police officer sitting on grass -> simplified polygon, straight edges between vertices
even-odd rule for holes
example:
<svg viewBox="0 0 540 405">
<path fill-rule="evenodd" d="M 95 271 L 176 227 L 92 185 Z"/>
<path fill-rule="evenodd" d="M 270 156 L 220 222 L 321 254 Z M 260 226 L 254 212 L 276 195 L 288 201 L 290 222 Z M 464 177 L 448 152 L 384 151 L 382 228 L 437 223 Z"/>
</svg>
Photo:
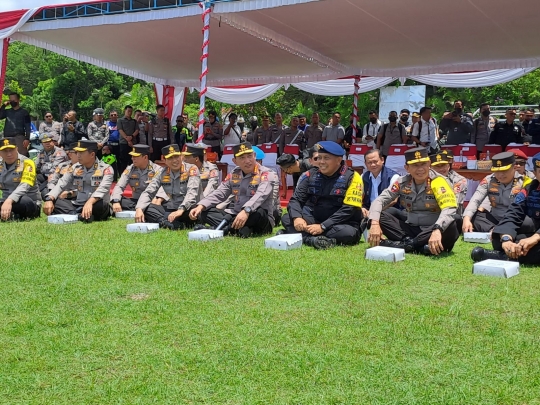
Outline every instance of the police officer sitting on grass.
<svg viewBox="0 0 540 405">
<path fill-rule="evenodd" d="M 112 193 L 111 200 L 114 212 L 120 212 L 124 210 L 130 211 L 135 210 L 136 204 L 142 193 L 155 176 L 159 175 L 162 169 L 160 166 L 149 160 L 150 148 L 148 145 L 136 144 L 130 153 L 133 163 L 127 167 L 122 174 Z M 127 198 L 122 196 L 125 189 L 128 184 L 130 185 L 132 192 L 131 198 Z"/>
<path fill-rule="evenodd" d="M 245 239 L 253 234 L 260 235 L 270 233 L 275 223 L 273 215 L 274 208 L 273 187 L 273 173 L 267 168 L 256 162 L 256 157 L 251 143 L 245 142 L 233 147 L 233 161 L 237 166 L 232 171 L 212 194 L 198 202 L 196 207 L 190 212 L 190 218 L 194 220 L 200 217 L 201 225 L 196 228 L 201 229 L 207 224 L 214 228 L 219 226 L 223 220 L 227 220 L 227 225 L 224 229 L 224 235 L 230 232 L 236 234 Z M 227 201 L 230 195 L 234 196 L 230 205 L 224 209 L 214 208 L 219 204 Z"/>
<path fill-rule="evenodd" d="M 201 184 L 199 171 L 196 166 L 182 161 L 180 147 L 176 144 L 172 144 L 162 148 L 161 153 L 165 159 L 166 168 L 156 176 L 142 193 L 136 205 L 136 222 L 158 223 L 161 228 L 172 230 L 180 230 L 192 224 L 189 215 L 189 211 L 194 205 L 200 192 Z M 167 198 L 166 204 L 164 198 L 157 194 L 161 187 Z M 157 196 L 159 203 L 153 202 L 153 198 Z"/>
<path fill-rule="evenodd" d="M 458 207 L 457 208 L 456 225 L 458 225 L 458 230 L 461 230 L 461 224 L 462 220 L 461 215 L 463 212 L 463 204 L 467 195 L 468 185 L 467 179 L 452 170 L 453 153 L 445 150 L 430 156 L 431 162 L 431 168 L 436 172 L 446 178 L 446 179 L 453 188 L 454 194 L 456 195 Z"/>
<path fill-rule="evenodd" d="M 457 204 L 455 194 L 445 178 L 430 169 L 430 160 L 427 149 L 422 147 L 408 150 L 405 155 L 407 175 L 398 178 L 390 188 L 384 190 L 373 202 L 369 211 L 370 227 L 369 243 L 372 247 L 378 245 L 405 249 L 406 252 L 416 252 L 420 253 L 438 255 L 444 251 L 450 252 L 459 237 L 459 233 L 454 220 Z M 393 215 L 382 209 L 398 197 L 407 214 L 406 220 Z M 389 239 L 381 240 L 383 234 Z"/>
<path fill-rule="evenodd" d="M 103 221 L 108 219 L 110 215 L 110 189 L 114 176 L 113 169 L 108 165 L 97 158 L 98 143 L 94 141 L 80 140 L 74 149 L 77 153 L 79 163 L 72 166 L 47 195 L 43 209 L 46 215 L 57 214 L 79 214 L 79 220 L 88 223 L 95 221 Z M 76 190 L 76 197 L 71 201 L 70 196 L 71 190 Z M 68 192 L 67 198 L 59 198 L 64 191 Z"/>
<path fill-rule="evenodd" d="M 499 223 L 494 228 L 492 234 L 492 242 L 494 250 L 488 250 L 478 246 L 473 249 L 471 257 L 475 262 L 488 259 L 503 260 L 515 260 L 525 264 L 540 264 L 540 153 L 533 156 L 533 163 L 535 179 L 521 189 Z M 534 224 L 531 230 L 524 226 L 525 221 L 530 219 Z"/>
<path fill-rule="evenodd" d="M 302 233 L 304 244 L 319 249 L 327 249 L 339 245 L 353 245 L 358 243 L 360 239 L 360 225 L 362 218 L 362 207 L 363 183 L 360 175 L 345 165 L 343 161 L 344 150 L 341 145 L 332 141 L 322 141 L 315 145 L 318 149 L 318 168 L 312 168 L 301 176 L 296 189 L 289 202 L 288 213 L 283 216 L 282 220 L 285 230 L 277 233 Z"/>
<path fill-rule="evenodd" d="M 480 183 L 463 214 L 463 232 L 491 232 L 493 228 L 503 219 L 508 208 L 512 203 L 522 188 L 530 183 L 532 180 L 524 175 L 520 175 L 515 169 L 515 155 L 511 152 L 503 152 L 492 156 L 492 166 L 491 171 L 494 173 L 485 177 Z M 530 232 L 534 232 L 534 225 L 529 217 L 524 221 L 524 225 Z M 484 205 L 488 205 L 489 211 L 483 208 Z M 487 203 L 484 202 L 487 196 Z"/>
<path fill-rule="evenodd" d="M 203 144 L 194 144 L 186 144 L 186 150 L 182 152 L 183 160 L 187 163 L 195 165 L 199 169 L 201 181 L 201 195 L 198 197 L 201 199 L 209 195 L 218 187 L 219 179 L 219 171 L 217 165 L 214 164 L 205 160 L 204 157 L 207 147 Z"/>
<path fill-rule="evenodd" d="M 5 138 L 0 141 L 0 177 L 0 189 L 2 193 L 0 200 L 0 217 L 2 221 L 15 220 L 31 219 L 39 217 L 41 208 L 41 195 L 38 187 L 36 183 L 36 169 L 34 161 L 18 153 L 16 138 Z"/>
<path fill-rule="evenodd" d="M 39 137 L 43 147 L 43 150 L 38 155 L 36 165 L 36 169 L 38 174 L 37 179 L 42 197 L 43 198 L 45 197 L 48 191 L 47 185 L 50 178 L 60 164 L 69 160 L 64 150 L 54 145 L 53 139 L 47 134 L 44 134 Z"/>
<path fill-rule="evenodd" d="M 77 146 L 76 142 L 67 147 L 64 149 L 69 159 L 68 161 L 60 164 L 49 178 L 49 183 L 48 181 L 47 187 L 49 191 L 53 189 L 61 178 L 65 175 L 72 166 L 78 163 L 78 159 L 77 152 L 73 149 Z M 58 198 L 64 198 L 73 199 L 76 195 L 76 190 L 71 190 L 67 191 L 63 191 Z"/>
</svg>

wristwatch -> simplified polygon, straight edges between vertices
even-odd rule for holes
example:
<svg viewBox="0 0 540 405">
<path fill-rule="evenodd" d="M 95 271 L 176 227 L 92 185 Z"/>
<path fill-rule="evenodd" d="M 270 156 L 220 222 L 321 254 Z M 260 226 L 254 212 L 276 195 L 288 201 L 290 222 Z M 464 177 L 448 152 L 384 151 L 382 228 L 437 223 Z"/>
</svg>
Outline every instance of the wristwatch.
<svg viewBox="0 0 540 405">
<path fill-rule="evenodd" d="M 45 198 L 46 203 L 48 201 L 54 202 L 54 198 L 51 196 L 48 196 L 46 197 Z"/>
<path fill-rule="evenodd" d="M 321 223 L 320 226 L 323 231 L 327 231 L 325 230 L 327 229 L 325 225 Z"/>
<path fill-rule="evenodd" d="M 72 191 L 68 191 L 67 196 L 68 200 L 69 199 L 73 198 L 73 193 Z"/>
<path fill-rule="evenodd" d="M 248 214 L 250 214 L 252 212 L 252 208 L 250 207 L 244 207 L 243 210 Z"/>
<path fill-rule="evenodd" d="M 443 230 L 443 228 L 439 225 L 437 224 L 433 226 L 433 231 L 435 230 L 439 230 L 442 234 Z"/>
<path fill-rule="evenodd" d="M 502 236 L 500 240 L 502 243 L 507 242 L 513 242 L 513 241 L 512 237 L 508 235 L 503 235 L 505 236 Z"/>
</svg>

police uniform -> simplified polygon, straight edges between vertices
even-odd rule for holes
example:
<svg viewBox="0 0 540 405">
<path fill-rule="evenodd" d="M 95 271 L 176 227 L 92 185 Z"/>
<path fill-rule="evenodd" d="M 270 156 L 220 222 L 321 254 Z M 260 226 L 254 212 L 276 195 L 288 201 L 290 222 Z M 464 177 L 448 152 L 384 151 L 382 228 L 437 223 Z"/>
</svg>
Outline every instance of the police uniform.
<svg viewBox="0 0 540 405">
<path fill-rule="evenodd" d="M 353 245 L 358 243 L 360 239 L 360 225 L 362 218 L 362 209 L 363 183 L 360 175 L 348 167 L 342 162 L 338 170 L 331 175 L 324 175 L 315 167 L 310 169 L 301 176 L 288 206 L 288 213 L 283 216 L 282 221 L 286 233 L 297 233 L 294 227 L 294 219 L 303 218 L 308 225 L 320 224 L 323 231 L 321 235 L 314 236 L 307 232 L 302 232 L 303 242 L 318 249 L 324 249 L 338 244 L 347 245 Z M 319 154 L 327 154 L 342 157 L 344 153 L 343 148 L 337 143 L 330 141 L 322 141 L 317 144 Z"/>
<path fill-rule="evenodd" d="M 54 207 L 53 214 L 81 214 L 84 206 L 91 197 L 97 199 L 92 208 L 92 218 L 88 220 L 80 219 L 87 222 L 96 221 L 102 221 L 108 219 L 110 215 L 110 190 L 114 177 L 114 171 L 109 165 L 96 158 L 94 163 L 89 169 L 78 162 L 68 169 L 51 191 L 47 194 L 46 201 L 54 201 Z M 98 146 L 96 142 L 87 140 L 80 140 L 74 150 L 77 152 L 97 152 Z M 71 191 L 76 189 L 76 195 L 73 200 L 58 198 L 63 191 Z"/>
<path fill-rule="evenodd" d="M 266 129 L 263 127 L 258 127 L 254 132 L 252 137 L 253 139 L 253 145 L 260 145 L 264 143 L 268 143 L 271 142 L 272 136 L 272 131 L 270 126 Z M 279 144 L 282 140 L 282 136 L 277 143 Z"/>
<path fill-rule="evenodd" d="M 450 169 L 446 178 L 448 182 L 452 187 L 457 199 L 457 214 L 456 218 L 458 230 L 461 230 L 461 215 L 463 212 L 463 205 L 468 189 L 468 182 L 466 178 L 460 175 L 451 169 L 453 158 L 453 153 L 445 150 L 440 153 L 436 154 L 430 156 L 432 166 L 436 166 L 444 164 L 450 164 Z"/>
<path fill-rule="evenodd" d="M 490 232 L 494 226 L 498 224 L 503 218 L 509 206 L 513 203 L 516 196 L 524 186 L 526 186 L 532 181 L 528 177 L 521 175 L 516 170 L 513 180 L 508 184 L 503 184 L 497 180 L 493 174 L 486 176 L 480 183 L 463 214 L 463 217 L 470 217 L 474 230 L 478 232 Z M 515 160 L 514 154 L 510 152 L 503 152 L 493 156 L 491 171 L 495 172 L 513 169 Z M 477 211 L 487 197 L 489 199 L 490 211 Z M 527 219 L 525 223 L 529 228 L 533 226 L 531 220 Z"/>
<path fill-rule="evenodd" d="M 481 247 L 477 247 L 473 249 L 471 256 L 474 261 L 478 261 L 487 259 L 510 260 L 503 250 L 502 245 L 504 241 L 500 240 L 504 237 L 515 243 L 532 236 L 535 234 L 540 234 L 540 182 L 535 179 L 521 189 L 501 220 L 494 228 L 492 234 L 492 243 L 495 251 L 487 250 Z M 526 264 L 540 264 L 540 242 L 531 248 L 527 254 L 519 257 L 518 262 Z M 533 156 L 533 166 L 540 169 L 540 154 Z M 527 229 L 525 222 L 529 219 L 533 222 L 532 228 Z"/>
<path fill-rule="evenodd" d="M 310 125 L 306 128 L 304 132 L 304 136 L 305 148 L 309 149 L 322 140 L 322 134 L 324 129 L 324 125 L 323 127 L 320 123 L 316 126 L 312 125 Z"/>
<path fill-rule="evenodd" d="M 61 163 L 49 177 L 49 180 L 47 184 L 47 188 L 49 191 L 53 189 L 61 178 L 63 177 L 74 164 L 69 159 L 68 161 Z M 65 149 L 66 153 L 73 151 L 74 153 L 74 149 L 77 145 L 77 143 L 72 143 L 69 147 Z M 68 199 L 72 199 L 76 194 L 76 190 L 74 189 L 72 190 L 68 190 L 69 195 Z"/>
<path fill-rule="evenodd" d="M 267 234 L 271 232 L 275 223 L 274 212 L 275 205 L 274 196 L 273 172 L 256 162 L 252 173 L 243 173 L 241 167 L 236 167 L 225 179 L 212 194 L 211 194 L 196 204 L 203 206 L 205 210 L 201 215 L 201 222 L 216 228 L 225 218 L 230 226 L 238 214 L 243 210 L 248 214 L 248 218 L 243 228 L 237 231 L 243 238 L 255 234 Z M 250 143 L 246 142 L 233 146 L 233 153 L 235 157 L 254 152 Z M 227 201 L 232 194 L 233 199 L 227 208 L 223 209 L 214 208 L 219 204 Z M 224 230 L 229 232 L 229 227 Z"/>
<path fill-rule="evenodd" d="M 157 177 L 162 170 L 162 167 L 149 160 L 147 166 L 143 169 L 138 168 L 133 164 L 129 165 L 123 173 L 112 193 L 111 200 L 112 203 L 120 203 L 122 207 L 122 210 L 130 211 L 131 210 L 135 210 L 136 204 L 142 193 L 153 179 L 156 175 Z M 149 146 L 141 144 L 133 145 L 133 149 L 130 153 L 131 156 L 139 157 L 144 155 L 148 157 L 150 148 Z M 129 183 L 132 193 L 131 198 L 123 197 L 122 195 L 125 189 Z"/>
<path fill-rule="evenodd" d="M 298 128 L 296 129 L 290 128 L 285 129 L 282 137 L 281 138 L 279 146 L 280 154 L 283 153 L 285 145 L 294 144 L 301 145 L 304 136 L 304 132 Z"/>
<path fill-rule="evenodd" d="M 195 204 L 201 188 L 200 174 L 198 168 L 194 165 L 182 162 L 179 171 L 173 171 L 169 168 L 165 168 L 157 175 L 153 179 L 140 196 L 135 209 L 140 209 L 144 211 L 145 222 L 154 223 L 159 223 L 161 227 L 173 230 L 183 229 L 187 225 L 191 225 L 193 221 L 189 220 L 189 211 Z M 178 145 L 172 144 L 163 148 L 161 152 L 166 160 L 174 156 L 180 156 L 181 152 Z M 152 204 L 152 200 L 161 188 L 169 200 L 163 205 Z M 184 210 L 183 214 L 175 219 L 172 223 L 167 220 L 169 214 L 178 210 Z"/>
<path fill-rule="evenodd" d="M 199 144 L 186 144 L 186 150 L 181 153 L 185 156 L 195 156 L 199 157 L 199 161 L 202 162 L 202 166 L 199 168 L 201 184 L 201 193 L 198 197 L 199 200 L 209 195 L 218 187 L 219 179 L 219 168 L 214 164 L 204 160 L 204 155 L 206 152 L 206 147 Z"/>
<path fill-rule="evenodd" d="M 34 161 L 18 153 L 17 159 L 12 165 L 8 165 L 0 158 L 0 189 L 2 193 L 0 200 L 0 208 L 7 199 L 13 200 L 11 215 L 12 219 L 31 219 L 39 217 L 41 204 L 42 200 L 36 180 L 36 167 Z M 5 138 L 0 141 L 0 150 L 15 149 L 17 145 L 15 138 Z"/>
<path fill-rule="evenodd" d="M 94 121 L 89 123 L 87 127 L 87 131 L 88 139 L 96 142 L 103 145 L 108 141 L 109 135 L 109 130 L 107 124 L 104 122 L 99 123 L 99 122 Z M 103 116 L 104 114 L 104 110 L 100 108 L 94 110 L 93 114 L 94 116 L 98 115 Z"/>
<path fill-rule="evenodd" d="M 269 127 L 271 134 L 269 139 L 268 142 L 275 143 L 279 143 L 284 137 L 284 131 L 289 128 L 288 127 L 284 125 L 279 126 L 276 124 L 274 124 Z"/>
<path fill-rule="evenodd" d="M 166 146 L 171 143 L 174 139 L 174 135 L 172 131 L 172 127 L 169 118 L 165 117 L 162 118 L 156 117 L 150 120 L 148 129 L 149 127 L 147 142 L 152 147 L 153 151 L 151 157 L 151 161 L 156 161 L 161 159 L 161 150 Z"/>
<path fill-rule="evenodd" d="M 48 191 L 47 185 L 50 178 L 60 164 L 70 160 L 64 150 L 56 146 L 52 150 L 48 152 L 44 149 L 39 152 L 36 164 L 36 169 L 38 174 L 37 179 L 41 194 L 43 199 L 45 197 Z M 46 134 L 39 136 L 42 143 L 53 142 L 53 139 Z"/>
<path fill-rule="evenodd" d="M 422 253 L 426 252 L 425 248 L 434 230 L 440 230 L 442 237 L 443 251 L 451 251 L 459 236 L 458 230 L 454 219 L 457 207 L 457 200 L 452 188 L 444 177 L 430 169 L 427 181 L 418 186 L 410 174 L 398 178 L 390 188 L 383 190 L 379 196 L 372 202 L 369 212 L 369 220 L 378 220 L 383 233 L 390 241 L 382 241 L 381 246 L 399 247 L 411 251 Z M 430 161 L 427 149 L 423 148 L 409 149 L 405 154 L 407 165 Z M 407 217 L 405 220 L 382 210 L 397 198 L 399 198 L 400 205 L 405 209 Z"/>
<path fill-rule="evenodd" d="M 223 129 L 221 124 L 216 120 L 212 123 L 209 122 L 205 123 L 205 129 L 208 125 L 211 130 L 211 134 L 204 133 L 204 143 L 212 148 L 212 152 L 218 153 L 219 158 L 221 158 L 222 151 L 221 150 L 221 141 L 223 137 Z"/>
</svg>

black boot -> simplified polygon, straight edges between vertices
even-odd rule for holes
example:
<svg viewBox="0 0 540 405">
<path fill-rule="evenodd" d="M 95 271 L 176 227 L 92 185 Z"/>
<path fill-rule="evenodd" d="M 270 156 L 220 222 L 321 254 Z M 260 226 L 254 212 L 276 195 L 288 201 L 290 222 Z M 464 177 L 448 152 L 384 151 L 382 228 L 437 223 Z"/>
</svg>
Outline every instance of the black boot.
<svg viewBox="0 0 540 405">
<path fill-rule="evenodd" d="M 276 236 L 282 235 L 287 233 L 286 232 L 285 229 L 281 229 L 277 231 L 275 235 Z"/>
<path fill-rule="evenodd" d="M 245 239 L 249 238 L 252 234 L 252 229 L 246 226 L 245 226 L 238 230 L 238 236 L 241 238 Z"/>
<path fill-rule="evenodd" d="M 193 228 L 194 232 L 195 231 L 206 229 L 211 229 L 210 227 L 204 224 L 196 224 Z"/>
<path fill-rule="evenodd" d="M 160 222 L 159 225 L 160 228 L 165 229 L 174 230 L 174 227 L 172 223 L 167 220 L 164 220 Z"/>
<path fill-rule="evenodd" d="M 335 247 L 337 243 L 336 239 L 332 238 L 329 238 L 325 236 L 313 236 L 309 237 L 304 237 L 304 242 L 306 245 L 311 246 L 318 250 L 324 250 Z"/>
<path fill-rule="evenodd" d="M 380 244 L 381 245 L 379 246 L 396 248 L 405 250 L 405 253 L 410 253 L 414 251 L 413 241 L 409 238 L 405 238 L 404 240 L 397 242 L 399 241 L 391 241 L 387 239 L 385 240 L 381 240 Z"/>
<path fill-rule="evenodd" d="M 472 250 L 471 255 L 471 259 L 475 262 L 477 262 L 489 259 L 507 261 L 511 260 L 507 255 L 500 251 L 495 250 L 491 250 L 485 249 L 479 246 L 477 246 Z"/>
<path fill-rule="evenodd" d="M 78 220 L 84 223 L 91 223 L 94 221 L 94 217 L 92 214 L 89 219 L 84 219 L 80 213 L 78 216 Z"/>
</svg>

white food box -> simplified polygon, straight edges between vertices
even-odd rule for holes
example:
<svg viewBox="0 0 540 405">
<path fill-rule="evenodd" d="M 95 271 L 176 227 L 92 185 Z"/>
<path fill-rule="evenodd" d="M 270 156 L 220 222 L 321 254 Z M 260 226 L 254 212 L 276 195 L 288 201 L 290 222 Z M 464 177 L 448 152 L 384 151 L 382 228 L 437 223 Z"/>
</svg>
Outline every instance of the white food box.
<svg viewBox="0 0 540 405">
<path fill-rule="evenodd" d="M 135 211 L 123 211 L 119 212 L 116 212 L 115 215 L 116 218 L 127 219 L 131 219 L 135 218 Z"/>
<path fill-rule="evenodd" d="M 480 275 L 485 275 L 497 277 L 509 278 L 519 274 L 519 263 L 514 261 L 505 261 L 489 259 L 479 262 L 475 263 L 473 266 L 473 274 Z"/>
<path fill-rule="evenodd" d="M 298 233 L 293 234 L 283 234 L 272 237 L 265 239 L 265 247 L 267 248 L 279 250 L 290 250 L 300 248 L 302 245 L 302 234 Z"/>
<path fill-rule="evenodd" d="M 491 243 L 491 236 L 489 232 L 466 232 L 463 234 L 464 240 L 465 242 L 480 243 L 480 244 L 485 243 L 483 244 Z"/>
<path fill-rule="evenodd" d="M 396 262 L 405 260 L 405 249 L 394 248 L 381 246 L 376 246 L 366 250 L 365 255 L 365 260 L 372 260 L 392 262 Z"/>
<path fill-rule="evenodd" d="M 70 224 L 77 223 L 78 221 L 78 215 L 58 214 L 60 215 L 52 215 L 48 216 L 48 223 L 55 224 Z"/>
<path fill-rule="evenodd" d="M 470 159 L 472 160 L 467 160 L 467 169 L 470 170 L 476 170 L 477 168 L 477 161 L 475 158 L 474 160 Z"/>
<path fill-rule="evenodd" d="M 127 226 L 127 230 L 128 232 L 139 233 L 149 233 L 154 232 L 159 230 L 159 224 L 157 223 L 134 223 L 132 224 L 128 224 Z"/>
<path fill-rule="evenodd" d="M 223 232 L 224 231 L 220 230 L 200 229 L 202 230 L 192 231 L 188 233 L 188 240 L 208 241 L 211 240 L 223 239 Z"/>
</svg>

